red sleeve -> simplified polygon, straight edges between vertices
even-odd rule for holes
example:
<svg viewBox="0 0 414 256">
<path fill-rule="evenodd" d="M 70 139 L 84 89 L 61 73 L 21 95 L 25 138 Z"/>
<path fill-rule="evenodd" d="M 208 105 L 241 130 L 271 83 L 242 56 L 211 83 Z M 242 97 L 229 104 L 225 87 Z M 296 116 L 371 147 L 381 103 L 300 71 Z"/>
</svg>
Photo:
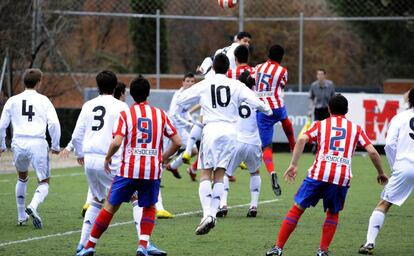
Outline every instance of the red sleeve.
<svg viewBox="0 0 414 256">
<path fill-rule="evenodd" d="M 118 118 L 118 121 L 114 124 L 116 124 L 114 128 L 113 135 L 114 136 L 118 135 L 123 136 L 125 136 L 126 132 L 126 114 L 124 110 L 123 112 L 121 112 Z"/>
<path fill-rule="evenodd" d="M 173 126 L 168 116 L 168 115 L 163 112 L 163 115 L 165 118 L 164 132 L 163 132 L 166 137 L 170 138 L 175 135 L 177 134 L 176 128 Z"/>
<path fill-rule="evenodd" d="M 304 132 L 304 135 L 308 136 L 310 142 L 315 141 L 317 140 L 318 132 L 319 134 L 320 125 L 320 121 L 316 121 L 315 123 L 314 121 L 312 125 L 311 123 L 311 127 L 308 130 Z"/>
<path fill-rule="evenodd" d="M 372 144 L 372 143 L 368 137 L 365 132 L 362 128 L 358 126 L 358 132 L 359 130 L 358 137 L 358 144 L 363 147 L 365 148 L 367 146 L 371 144 Z"/>
</svg>

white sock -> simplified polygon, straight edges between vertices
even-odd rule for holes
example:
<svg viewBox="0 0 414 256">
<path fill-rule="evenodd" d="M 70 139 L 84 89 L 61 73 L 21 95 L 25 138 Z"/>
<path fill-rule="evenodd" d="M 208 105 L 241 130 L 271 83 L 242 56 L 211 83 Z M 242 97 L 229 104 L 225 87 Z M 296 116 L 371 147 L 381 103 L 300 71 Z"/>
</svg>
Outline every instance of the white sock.
<svg viewBox="0 0 414 256">
<path fill-rule="evenodd" d="M 134 222 L 137 232 L 138 242 L 140 239 L 140 226 L 142 215 L 143 210 L 142 207 L 139 207 L 138 202 L 138 200 L 136 200 L 132 202 L 133 210 L 133 214 Z"/>
<path fill-rule="evenodd" d="M 160 189 L 158 196 L 158 202 L 155 204 L 156 210 L 165 210 L 163 205 L 162 194 L 161 196 L 161 191 Z"/>
<path fill-rule="evenodd" d="M 182 154 L 181 154 L 178 156 L 171 162 L 170 167 L 173 169 L 178 169 L 183 163 L 182 158 Z"/>
<path fill-rule="evenodd" d="M 369 224 L 367 234 L 367 241 L 366 245 L 370 243 L 374 244 L 375 246 L 375 241 L 378 234 L 384 222 L 385 216 L 386 215 L 382 212 L 377 210 L 374 210 L 369 220 Z"/>
<path fill-rule="evenodd" d="M 258 203 L 261 186 L 261 179 L 260 175 L 256 174 L 258 175 L 251 175 L 250 178 L 250 184 L 251 200 L 250 207 L 257 207 Z"/>
<path fill-rule="evenodd" d="M 204 180 L 200 182 L 199 187 L 199 195 L 202 208 L 203 212 L 203 218 L 208 217 L 206 216 L 210 215 L 210 209 L 212 198 L 212 193 L 211 182 L 208 180 Z"/>
<path fill-rule="evenodd" d="M 88 188 L 87 198 L 85 203 L 88 203 L 89 204 L 94 201 L 93 197 L 94 198 L 91 191 L 89 187 Z"/>
<path fill-rule="evenodd" d="M 187 154 L 191 155 L 191 152 L 197 140 L 200 140 L 202 132 L 203 126 L 204 125 L 199 122 L 196 122 L 193 126 L 190 132 L 189 138 L 188 138 L 185 151 Z"/>
<path fill-rule="evenodd" d="M 220 207 L 227 206 L 227 201 L 229 189 L 229 179 L 227 175 L 224 175 L 223 179 L 224 189 L 223 194 L 221 198 L 220 205 Z"/>
<path fill-rule="evenodd" d="M 221 182 L 217 183 L 215 183 L 212 190 L 212 196 L 210 210 L 210 215 L 214 217 L 216 217 L 216 214 L 218 210 L 220 204 L 220 200 L 223 194 L 224 190 L 224 184 Z"/>
<path fill-rule="evenodd" d="M 85 215 L 82 227 L 81 235 L 79 243 L 85 246 L 89 238 L 91 230 L 99 213 L 102 208 L 103 203 L 99 203 L 95 201 L 92 201 L 85 214 Z"/>
<path fill-rule="evenodd" d="M 49 188 L 49 184 L 44 182 L 45 183 L 40 183 L 37 188 L 31 201 L 30 206 L 36 210 L 38 209 L 39 204 L 43 203 L 44 199 L 47 197 Z"/>
<path fill-rule="evenodd" d="M 25 202 L 27 187 L 27 179 L 28 181 L 27 177 L 26 180 L 23 180 L 19 178 L 16 184 L 15 189 L 16 201 L 18 216 L 18 220 L 22 220 L 26 219 L 27 214 L 25 212 Z"/>
</svg>

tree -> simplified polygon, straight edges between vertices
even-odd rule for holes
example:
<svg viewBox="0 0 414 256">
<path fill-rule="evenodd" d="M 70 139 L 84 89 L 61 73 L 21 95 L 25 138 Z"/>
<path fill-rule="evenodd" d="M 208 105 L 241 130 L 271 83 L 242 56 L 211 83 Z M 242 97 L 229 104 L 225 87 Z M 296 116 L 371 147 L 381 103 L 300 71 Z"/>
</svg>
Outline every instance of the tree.
<svg viewBox="0 0 414 256">
<path fill-rule="evenodd" d="M 134 46 L 135 46 L 134 53 L 133 70 L 138 73 L 156 73 L 156 19 L 152 18 L 131 18 L 129 24 L 129 29 L 131 38 Z M 131 0 L 131 9 L 136 13 L 140 13 L 155 14 L 158 8 L 162 12 L 164 5 L 164 0 L 152 0 L 150 5 L 147 0 Z M 168 55 L 165 20 L 161 18 L 160 25 L 160 62 L 161 73 L 168 73 Z"/>
</svg>

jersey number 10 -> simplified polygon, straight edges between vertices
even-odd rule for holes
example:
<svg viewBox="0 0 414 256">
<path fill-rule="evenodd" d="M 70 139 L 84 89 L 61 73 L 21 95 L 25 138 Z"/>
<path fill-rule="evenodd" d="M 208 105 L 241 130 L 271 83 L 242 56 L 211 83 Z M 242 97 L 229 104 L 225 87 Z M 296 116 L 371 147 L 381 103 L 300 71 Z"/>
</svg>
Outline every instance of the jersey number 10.
<svg viewBox="0 0 414 256">
<path fill-rule="evenodd" d="M 229 105 L 230 101 L 230 90 L 229 86 L 225 86 L 221 85 L 216 88 L 216 85 L 212 84 L 211 87 L 212 107 L 213 108 L 217 108 L 217 104 L 218 105 L 222 107 L 226 107 Z"/>
</svg>

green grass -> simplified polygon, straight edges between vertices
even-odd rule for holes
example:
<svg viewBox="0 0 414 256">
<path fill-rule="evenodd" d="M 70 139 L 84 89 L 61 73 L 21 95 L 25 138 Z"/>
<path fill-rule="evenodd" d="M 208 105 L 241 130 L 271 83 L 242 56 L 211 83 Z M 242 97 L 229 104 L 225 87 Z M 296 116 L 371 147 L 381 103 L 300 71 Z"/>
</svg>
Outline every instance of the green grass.
<svg viewBox="0 0 414 256">
<path fill-rule="evenodd" d="M 282 182 L 283 194 L 279 201 L 260 205 L 258 217 L 254 219 L 246 219 L 247 206 L 230 210 L 227 217 L 219 220 L 216 227 L 207 236 L 194 236 L 194 230 L 199 222 L 201 214 L 197 214 L 168 220 L 158 220 L 151 240 L 171 255 L 263 255 L 272 245 L 285 215 L 293 203 L 293 196 L 305 175 L 306 171 L 313 159 L 313 155 L 304 155 L 300 163 L 300 174 L 296 183 L 290 186 Z M 40 206 L 40 213 L 44 221 L 44 229 L 36 230 L 30 225 L 23 227 L 17 227 L 14 191 L 16 174 L 0 175 L 0 244 L 8 242 L 79 230 L 82 223 L 80 209 L 84 202 L 87 188 L 85 178 L 80 167 L 60 170 L 54 170 L 52 175 L 58 175 L 52 181 L 49 195 L 45 203 Z M 375 181 L 375 171 L 368 158 L 356 156 L 353 161 L 353 170 L 354 176 L 344 210 L 340 216 L 340 223 L 331 248 L 334 255 L 358 255 L 356 251 L 364 240 L 369 217 L 379 198 L 381 188 Z M 387 217 L 383 228 L 377 242 L 376 255 L 414 255 L 413 235 L 414 223 L 414 201 L 411 196 L 401 208 L 393 207 Z M 307 210 L 285 248 L 285 255 L 313 255 L 319 245 L 322 223 L 324 216 L 321 205 Z M 0 255 L 73 255 L 81 233 L 76 232 L 72 234 L 15 244 L 0 246 Z M 191 182 L 182 168 L 183 179 L 175 180 L 170 173 L 165 173 L 163 183 L 164 187 L 162 191 L 166 209 L 174 213 L 200 210 L 200 204 L 198 198 L 198 183 Z M 97 255 L 135 255 L 136 245 L 136 232 L 132 223 L 109 228 L 97 245 Z M 247 172 L 237 171 L 237 183 L 232 183 L 229 199 L 229 206 L 249 203 L 248 176 Z M 270 188 L 269 176 L 263 168 L 261 201 L 275 199 Z M 111 223 L 132 221 L 131 205 L 124 204 Z M 275 154 L 274 159 L 279 171 L 285 170 L 290 159 L 289 154 Z M 36 185 L 35 177 L 31 172 L 27 194 L 30 200 Z"/>
</svg>

